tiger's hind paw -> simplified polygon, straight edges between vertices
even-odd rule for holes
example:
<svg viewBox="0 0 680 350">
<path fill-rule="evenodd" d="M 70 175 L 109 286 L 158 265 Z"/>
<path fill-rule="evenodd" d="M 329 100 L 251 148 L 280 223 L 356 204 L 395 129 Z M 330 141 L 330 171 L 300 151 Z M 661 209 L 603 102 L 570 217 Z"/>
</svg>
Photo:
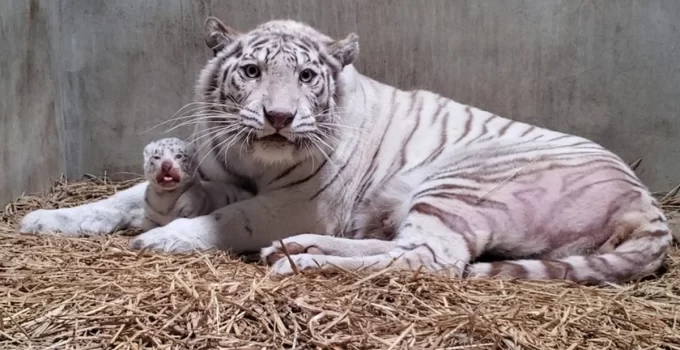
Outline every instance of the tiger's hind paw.
<svg viewBox="0 0 680 350">
<path fill-rule="evenodd" d="M 327 254 L 315 244 L 318 239 L 318 236 L 313 234 L 301 234 L 301 235 L 290 237 L 283 240 L 284 245 L 282 246 L 280 241 L 274 241 L 271 246 L 263 248 L 260 254 L 262 261 L 267 263 L 268 265 L 272 265 L 281 259 L 286 257 L 286 253 L 291 256 L 300 254 L 323 255 Z"/>
</svg>

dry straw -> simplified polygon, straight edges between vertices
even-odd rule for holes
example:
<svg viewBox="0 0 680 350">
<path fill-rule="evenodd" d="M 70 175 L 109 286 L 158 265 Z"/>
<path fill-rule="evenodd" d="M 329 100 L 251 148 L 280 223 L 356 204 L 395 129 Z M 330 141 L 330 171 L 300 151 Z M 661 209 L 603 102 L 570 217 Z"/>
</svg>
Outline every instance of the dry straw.
<svg viewBox="0 0 680 350">
<path fill-rule="evenodd" d="M 143 348 L 194 349 L 670 349 L 680 349 L 680 251 L 674 247 L 667 261 L 667 272 L 660 277 L 633 284 L 595 288 L 556 281 L 537 282 L 488 280 L 456 280 L 419 273 L 388 270 L 377 272 L 308 272 L 284 278 L 270 277 L 265 266 L 244 263 L 219 252 L 173 255 L 131 251 L 127 247 L 127 232 L 108 237 L 66 238 L 14 234 L 15 225 L 25 212 L 39 208 L 69 207 L 107 196 L 135 182 L 115 183 L 94 179 L 86 182 L 71 183 L 61 180 L 44 196 L 26 196 L 7 206 L 0 220 L 0 349 L 139 349 Z M 680 210 L 680 197 L 666 196 L 663 203 L 670 212 Z"/>
</svg>

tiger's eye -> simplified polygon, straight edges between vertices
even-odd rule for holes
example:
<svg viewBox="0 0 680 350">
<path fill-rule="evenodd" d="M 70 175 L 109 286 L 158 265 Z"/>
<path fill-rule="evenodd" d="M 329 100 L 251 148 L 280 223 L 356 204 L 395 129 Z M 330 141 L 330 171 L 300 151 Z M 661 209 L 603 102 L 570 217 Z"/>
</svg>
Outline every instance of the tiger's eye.
<svg viewBox="0 0 680 350">
<path fill-rule="evenodd" d="M 300 81 L 304 83 L 308 83 L 311 82 L 316 75 L 316 74 L 313 70 L 309 69 L 304 69 L 306 70 L 301 71 L 299 77 Z"/>
<path fill-rule="evenodd" d="M 249 64 L 247 65 L 246 65 L 242 68 L 245 75 L 249 78 L 254 79 L 260 77 L 261 73 L 260 69 L 257 65 L 253 64 Z"/>
</svg>

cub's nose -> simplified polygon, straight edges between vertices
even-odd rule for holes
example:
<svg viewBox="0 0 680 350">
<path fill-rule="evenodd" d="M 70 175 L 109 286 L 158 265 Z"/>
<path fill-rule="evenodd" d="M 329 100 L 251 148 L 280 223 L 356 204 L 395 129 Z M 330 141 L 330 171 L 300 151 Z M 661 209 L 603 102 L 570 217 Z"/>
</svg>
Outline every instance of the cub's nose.
<svg viewBox="0 0 680 350">
<path fill-rule="evenodd" d="M 264 108 L 264 113 L 265 117 L 269 122 L 277 131 L 282 129 L 291 124 L 294 118 L 295 113 L 285 112 L 287 111 L 280 111 L 274 110 L 268 111 Z"/>
<path fill-rule="evenodd" d="M 172 162 L 168 160 L 163 160 L 161 164 L 161 171 L 165 173 L 171 170 L 173 166 Z"/>
</svg>

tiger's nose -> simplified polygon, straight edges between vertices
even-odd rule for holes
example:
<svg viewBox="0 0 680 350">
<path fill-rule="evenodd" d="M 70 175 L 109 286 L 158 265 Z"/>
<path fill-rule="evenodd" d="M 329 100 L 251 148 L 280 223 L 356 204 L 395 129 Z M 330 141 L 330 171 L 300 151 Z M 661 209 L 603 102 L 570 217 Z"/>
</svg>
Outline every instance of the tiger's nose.
<svg viewBox="0 0 680 350">
<path fill-rule="evenodd" d="M 271 110 L 273 111 L 268 111 L 264 108 L 264 113 L 265 117 L 269 122 L 277 131 L 282 129 L 291 124 L 294 118 L 295 114 L 290 112 Z"/>
</svg>

